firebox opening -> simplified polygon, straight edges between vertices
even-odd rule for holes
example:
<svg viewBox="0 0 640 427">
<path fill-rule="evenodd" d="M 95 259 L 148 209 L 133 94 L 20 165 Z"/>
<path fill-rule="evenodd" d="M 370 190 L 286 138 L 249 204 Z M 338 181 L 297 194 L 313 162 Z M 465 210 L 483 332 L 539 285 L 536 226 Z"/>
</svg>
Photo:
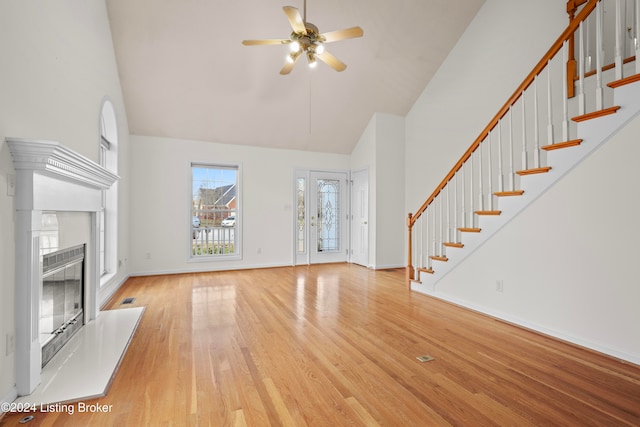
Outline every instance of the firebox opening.
<svg viewBox="0 0 640 427">
<path fill-rule="evenodd" d="M 40 340 L 42 347 L 42 366 L 44 367 L 52 358 L 84 324 L 83 308 L 84 294 L 84 269 L 85 245 L 83 244 L 46 254 L 42 256 L 43 273 L 41 310 L 40 319 Z"/>
</svg>

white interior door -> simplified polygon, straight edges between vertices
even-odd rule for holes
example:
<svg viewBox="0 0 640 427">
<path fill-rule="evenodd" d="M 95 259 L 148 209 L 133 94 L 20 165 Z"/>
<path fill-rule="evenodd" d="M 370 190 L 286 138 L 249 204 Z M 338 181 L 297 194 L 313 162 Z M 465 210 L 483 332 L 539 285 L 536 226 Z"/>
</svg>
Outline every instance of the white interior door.
<svg viewBox="0 0 640 427">
<path fill-rule="evenodd" d="M 347 187 L 347 174 L 339 172 L 309 172 L 309 205 L 307 213 L 309 234 L 309 263 L 346 262 L 348 246 L 347 235 L 348 220 Z"/>
<path fill-rule="evenodd" d="M 363 171 L 352 172 L 351 207 L 351 262 L 367 267 L 369 266 L 369 244 L 368 191 L 368 170 L 361 170 Z"/>
</svg>

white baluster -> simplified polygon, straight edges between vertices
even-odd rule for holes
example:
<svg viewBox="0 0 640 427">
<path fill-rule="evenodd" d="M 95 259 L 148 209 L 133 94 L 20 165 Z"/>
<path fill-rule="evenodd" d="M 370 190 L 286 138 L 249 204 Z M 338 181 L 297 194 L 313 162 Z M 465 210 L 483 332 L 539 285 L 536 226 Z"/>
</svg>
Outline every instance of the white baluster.
<svg viewBox="0 0 640 427">
<path fill-rule="evenodd" d="M 509 190 L 514 191 L 515 189 L 514 178 L 515 172 L 514 168 L 513 145 L 514 140 L 513 135 L 512 110 L 511 106 L 508 113 L 509 119 L 509 145 L 508 143 L 509 151 Z"/>
<path fill-rule="evenodd" d="M 423 215 L 425 216 L 425 225 L 424 225 L 426 232 L 426 236 L 424 241 L 425 243 L 425 256 L 424 260 L 425 260 L 424 266 L 430 269 L 430 259 L 429 257 L 431 254 L 430 244 L 431 234 L 429 226 L 430 214 L 431 209 L 427 208 Z"/>
<path fill-rule="evenodd" d="M 493 179 L 492 164 L 492 144 L 491 131 L 489 131 L 487 141 L 488 147 L 487 145 L 488 151 L 488 190 L 489 206 L 489 210 L 493 210 L 493 187 L 492 183 Z"/>
<path fill-rule="evenodd" d="M 454 186 L 454 221 L 453 225 L 454 241 L 459 243 L 460 241 L 458 237 L 458 180 L 459 174 L 457 171 L 453 178 L 455 179 Z"/>
<path fill-rule="evenodd" d="M 444 197 L 441 190 L 438 196 L 438 205 L 440 205 L 440 220 L 438 224 L 438 228 L 440 232 L 440 240 L 438 240 L 438 255 L 444 255 L 444 245 L 443 247 L 444 239 L 443 231 L 444 229 L 444 211 L 443 207 Z"/>
<path fill-rule="evenodd" d="M 596 111 L 603 110 L 603 96 L 602 73 L 602 67 L 604 58 L 603 43 L 603 6 L 601 1 L 596 6 L 596 92 L 595 90 L 596 98 Z"/>
<path fill-rule="evenodd" d="M 622 73 L 623 69 L 623 53 L 622 38 L 621 38 L 623 30 L 622 27 L 622 0 L 616 0 L 615 23 L 615 80 L 619 80 L 623 77 Z"/>
<path fill-rule="evenodd" d="M 469 223 L 469 227 L 474 227 L 474 175 L 473 160 L 473 156 L 470 156 L 468 160 L 470 169 L 469 172 L 470 177 L 469 180 Z"/>
<path fill-rule="evenodd" d="M 636 57 L 635 64 L 636 64 L 635 71 L 636 73 L 640 74 L 640 0 L 635 0 L 635 35 L 634 39 L 635 59 Z"/>
<path fill-rule="evenodd" d="M 526 113 L 525 92 L 523 91 L 521 95 L 522 107 L 522 166 L 522 170 L 528 170 L 527 149 L 526 125 Z M 563 67 L 564 70 L 567 67 Z"/>
<path fill-rule="evenodd" d="M 426 229 L 427 213 L 426 209 L 421 215 L 419 219 L 420 223 L 421 223 L 420 228 L 420 245 L 421 249 L 420 251 L 421 255 L 420 255 L 418 263 L 413 264 L 414 268 L 418 269 L 424 266 L 423 261 L 428 251 L 428 242 L 425 246 L 425 242 L 427 242 L 428 236 L 428 230 Z M 414 277 L 419 278 L 419 273 L 418 271 Z"/>
<path fill-rule="evenodd" d="M 579 55 L 580 59 L 579 64 L 578 94 L 578 114 L 581 115 L 585 114 L 585 98 L 584 89 L 585 69 L 585 65 L 584 63 L 586 59 L 585 57 L 584 40 L 584 22 L 581 22 L 579 28 Z"/>
<path fill-rule="evenodd" d="M 479 159 L 478 164 L 478 173 L 479 177 L 478 184 L 478 190 L 479 196 L 478 203 L 479 201 L 478 208 L 479 212 L 484 210 L 484 195 L 483 182 L 484 180 L 482 164 L 483 164 L 482 150 L 482 146 L 483 146 L 486 140 L 480 143 L 477 150 Z"/>
<path fill-rule="evenodd" d="M 423 219 L 424 215 L 421 215 L 417 222 L 418 232 L 419 238 L 415 245 L 417 246 L 416 250 L 418 253 L 417 259 L 419 260 L 417 263 L 413 261 L 413 265 L 417 268 L 422 266 L 423 252 L 424 247 L 423 238 L 424 240 Z M 417 275 L 413 277 L 418 277 Z"/>
<path fill-rule="evenodd" d="M 563 137 L 563 141 L 569 141 L 569 125 L 568 102 L 568 84 L 567 67 L 562 65 L 562 94 L 563 110 L 562 133 Z M 566 64 L 568 61 L 568 43 L 566 40 L 563 44 L 563 60 L 562 64 Z"/>
<path fill-rule="evenodd" d="M 446 186 L 446 208 L 447 206 L 446 213 L 446 236 L 447 242 L 452 242 L 451 227 L 451 199 L 450 195 L 451 189 L 451 179 Z"/>
<path fill-rule="evenodd" d="M 538 106 L 538 95 L 537 86 L 538 76 L 536 76 L 533 83 L 534 107 L 533 105 L 534 111 L 534 168 L 540 168 L 540 146 L 539 129 Z"/>
<path fill-rule="evenodd" d="M 586 36 L 584 55 L 582 57 L 584 60 L 585 72 L 591 71 L 593 63 L 592 57 L 593 58 L 591 46 L 591 22 L 595 17 L 595 13 L 592 13 L 585 21 L 581 22 L 581 26 L 583 24 L 585 25 L 584 29 L 584 33 Z"/>
<path fill-rule="evenodd" d="M 467 222 L 465 197 L 466 193 L 465 174 L 465 170 L 466 162 L 460 167 L 461 179 L 461 224 L 462 228 L 467 227 Z"/>
<path fill-rule="evenodd" d="M 431 254 L 437 256 L 438 254 L 436 251 L 436 226 L 435 207 L 434 202 L 435 204 L 435 199 L 431 206 L 433 208 L 431 209 L 430 210 L 431 214 L 432 230 L 432 234 L 431 239 L 432 243 Z M 430 269 L 432 265 L 430 260 L 429 265 Z"/>
<path fill-rule="evenodd" d="M 501 123 L 502 119 L 501 118 L 496 127 L 498 132 L 498 183 L 497 181 L 498 188 L 498 192 L 504 192 L 503 166 L 502 143 L 501 134 Z"/>
<path fill-rule="evenodd" d="M 552 85 L 551 64 L 551 60 L 549 60 L 546 67 L 547 71 L 547 116 L 548 120 L 547 127 L 547 143 L 550 145 L 554 143 L 553 117 L 552 98 Z"/>
</svg>

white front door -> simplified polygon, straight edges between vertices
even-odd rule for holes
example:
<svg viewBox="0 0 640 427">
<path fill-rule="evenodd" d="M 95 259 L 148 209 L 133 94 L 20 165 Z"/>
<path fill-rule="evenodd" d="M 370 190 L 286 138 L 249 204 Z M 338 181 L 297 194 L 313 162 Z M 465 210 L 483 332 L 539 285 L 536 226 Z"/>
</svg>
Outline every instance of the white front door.
<svg viewBox="0 0 640 427">
<path fill-rule="evenodd" d="M 347 174 L 342 172 L 310 172 L 308 192 L 309 196 L 309 207 L 307 213 L 309 236 L 309 263 L 346 262 L 348 246 L 347 233 L 348 219 L 347 190 Z"/>
<path fill-rule="evenodd" d="M 351 207 L 351 262 L 367 267 L 369 266 L 369 252 L 368 201 L 368 170 L 352 172 Z"/>
</svg>

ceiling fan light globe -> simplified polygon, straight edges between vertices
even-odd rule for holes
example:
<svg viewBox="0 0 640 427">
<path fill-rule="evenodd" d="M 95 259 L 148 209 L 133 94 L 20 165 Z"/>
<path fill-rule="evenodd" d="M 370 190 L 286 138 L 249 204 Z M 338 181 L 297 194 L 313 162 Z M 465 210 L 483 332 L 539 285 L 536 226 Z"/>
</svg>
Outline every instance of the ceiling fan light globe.
<svg viewBox="0 0 640 427">
<path fill-rule="evenodd" d="M 296 40 L 295 40 L 291 42 L 289 46 L 291 52 L 296 52 L 300 50 L 300 43 Z"/>
<path fill-rule="evenodd" d="M 320 54 L 324 53 L 325 49 L 323 44 L 320 43 L 316 45 L 315 50 L 316 54 Z"/>
</svg>

